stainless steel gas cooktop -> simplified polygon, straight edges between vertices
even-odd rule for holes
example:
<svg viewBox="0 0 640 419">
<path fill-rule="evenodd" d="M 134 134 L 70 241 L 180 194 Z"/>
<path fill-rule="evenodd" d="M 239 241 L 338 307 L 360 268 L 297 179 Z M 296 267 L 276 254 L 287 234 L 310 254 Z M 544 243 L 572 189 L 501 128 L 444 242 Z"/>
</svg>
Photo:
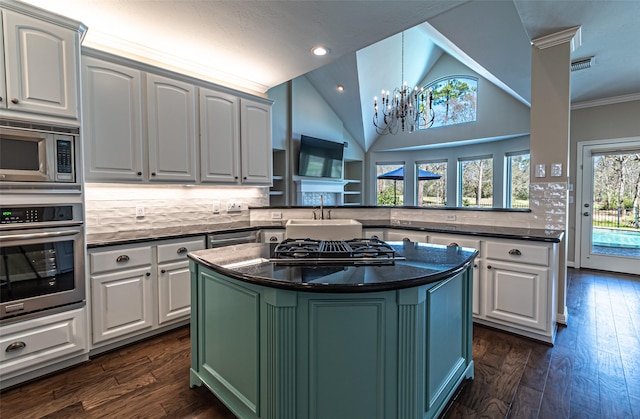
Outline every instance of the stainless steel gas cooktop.
<svg viewBox="0 0 640 419">
<path fill-rule="evenodd" d="M 393 264 L 397 260 L 404 260 L 404 257 L 398 256 L 393 248 L 383 241 L 375 238 L 367 239 L 356 239 L 335 241 L 331 240 L 317 240 L 305 238 L 303 239 L 287 239 L 277 245 L 270 261 L 283 264 L 326 263 L 331 263 L 360 265 Z"/>
</svg>

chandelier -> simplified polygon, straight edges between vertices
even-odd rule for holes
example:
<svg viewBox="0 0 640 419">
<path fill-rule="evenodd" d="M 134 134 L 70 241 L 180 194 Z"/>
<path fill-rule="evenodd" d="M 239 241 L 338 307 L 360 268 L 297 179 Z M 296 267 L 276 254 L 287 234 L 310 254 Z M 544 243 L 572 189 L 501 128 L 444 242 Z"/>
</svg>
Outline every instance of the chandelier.
<svg viewBox="0 0 640 419">
<path fill-rule="evenodd" d="M 403 82 L 401 88 L 395 88 L 392 92 L 383 90 L 381 98 L 380 109 L 378 107 L 378 98 L 374 96 L 374 110 L 373 123 L 376 129 L 377 134 L 381 135 L 390 134 L 395 134 L 402 130 L 410 133 L 414 132 L 416 128 L 427 128 L 432 126 L 434 121 L 434 113 L 432 109 L 432 104 L 433 96 L 432 89 L 414 88 L 408 87 L 406 81 Z M 404 79 L 404 31 L 402 37 L 401 76 Z"/>
</svg>

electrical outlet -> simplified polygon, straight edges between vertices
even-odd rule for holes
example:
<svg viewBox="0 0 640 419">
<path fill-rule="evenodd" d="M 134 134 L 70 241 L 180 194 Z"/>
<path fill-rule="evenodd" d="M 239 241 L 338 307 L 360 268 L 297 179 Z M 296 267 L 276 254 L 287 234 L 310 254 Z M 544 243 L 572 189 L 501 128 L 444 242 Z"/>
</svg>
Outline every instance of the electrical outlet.
<svg viewBox="0 0 640 419">
<path fill-rule="evenodd" d="M 278 211 L 279 212 L 272 212 L 271 214 L 271 218 L 274 219 L 282 219 L 282 212 Z"/>
<path fill-rule="evenodd" d="M 236 202 L 229 202 L 227 208 L 227 213 L 241 212 L 242 210 L 241 204 Z"/>
<path fill-rule="evenodd" d="M 215 200 L 212 204 L 212 210 L 213 214 L 219 214 L 220 212 L 220 203 L 216 201 Z"/>
<path fill-rule="evenodd" d="M 144 217 L 145 215 L 145 207 L 141 205 L 137 205 L 136 208 L 136 217 Z"/>
<path fill-rule="evenodd" d="M 455 221 L 456 219 L 456 215 L 446 215 L 446 220 L 449 221 Z"/>
</svg>

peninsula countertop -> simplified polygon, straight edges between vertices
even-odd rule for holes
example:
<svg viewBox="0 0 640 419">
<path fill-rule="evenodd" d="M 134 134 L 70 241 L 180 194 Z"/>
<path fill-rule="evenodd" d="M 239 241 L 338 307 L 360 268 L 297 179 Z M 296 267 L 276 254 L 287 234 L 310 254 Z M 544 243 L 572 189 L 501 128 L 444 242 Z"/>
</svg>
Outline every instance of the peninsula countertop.
<svg viewBox="0 0 640 419">
<path fill-rule="evenodd" d="M 447 279 L 463 271 L 469 267 L 478 253 L 476 249 L 412 242 L 387 242 L 401 259 L 392 264 L 378 265 L 355 265 L 316 263 L 310 259 L 308 263 L 291 265 L 273 261 L 272 256 L 276 244 L 265 244 L 253 243 L 197 251 L 187 254 L 190 259 L 201 265 L 225 276 L 246 282 L 276 288 L 312 292 L 369 292 L 408 288 Z"/>
</svg>

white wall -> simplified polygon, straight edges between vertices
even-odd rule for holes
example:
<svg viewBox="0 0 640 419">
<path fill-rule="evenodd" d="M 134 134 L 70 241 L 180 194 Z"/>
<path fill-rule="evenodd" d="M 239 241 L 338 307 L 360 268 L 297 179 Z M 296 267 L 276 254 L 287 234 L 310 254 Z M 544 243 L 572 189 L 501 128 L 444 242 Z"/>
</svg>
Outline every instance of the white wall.
<svg viewBox="0 0 640 419">
<path fill-rule="evenodd" d="M 369 150 L 374 152 L 397 149 L 399 147 L 418 147 L 428 145 L 446 144 L 457 141 L 500 138 L 528 135 L 530 128 L 530 111 L 529 107 L 518 101 L 493 84 L 448 55 L 444 54 L 433 67 L 420 85 L 425 85 L 447 76 L 458 75 L 470 76 L 478 78 L 477 122 L 468 123 L 417 131 L 413 133 L 400 133 L 396 135 L 388 135 L 380 136 Z"/>
</svg>

